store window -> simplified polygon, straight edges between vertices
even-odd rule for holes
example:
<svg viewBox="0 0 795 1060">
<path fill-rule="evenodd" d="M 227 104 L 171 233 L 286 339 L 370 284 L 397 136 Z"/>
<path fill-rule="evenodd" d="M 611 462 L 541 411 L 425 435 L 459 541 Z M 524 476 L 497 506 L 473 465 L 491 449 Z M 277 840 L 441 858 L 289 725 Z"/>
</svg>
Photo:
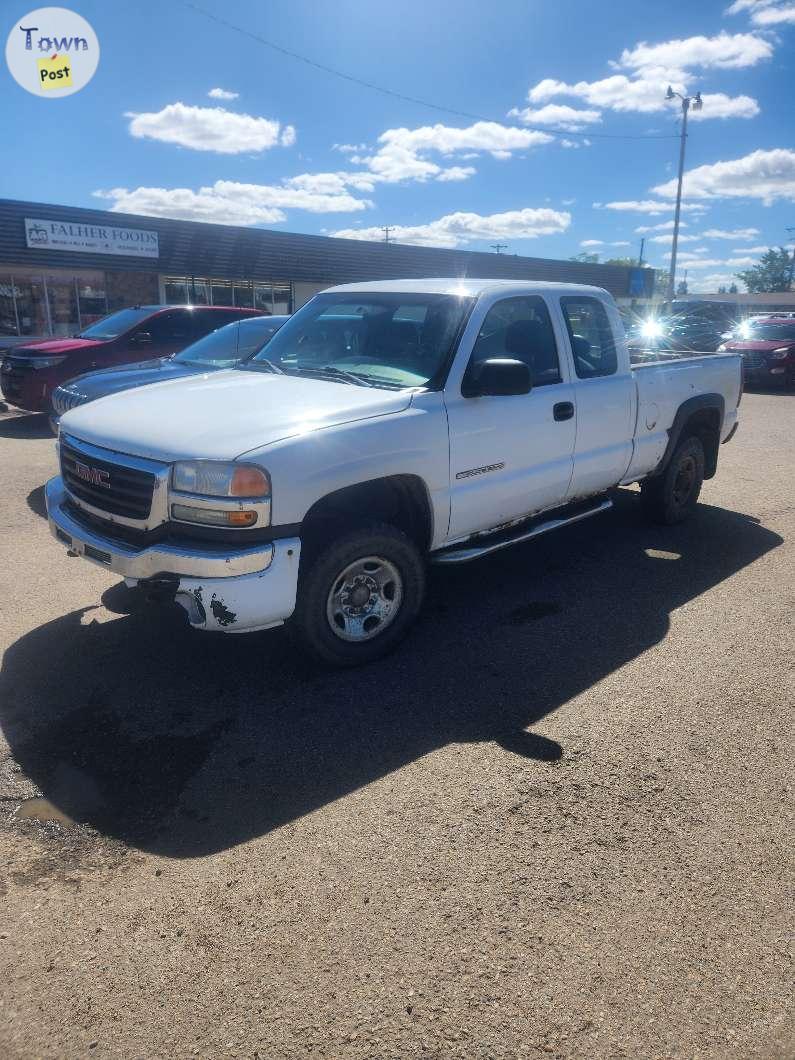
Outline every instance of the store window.
<svg viewBox="0 0 795 1060">
<path fill-rule="evenodd" d="M 257 309 L 267 313 L 286 315 L 291 312 L 292 300 L 292 286 L 288 283 L 275 284 L 254 282 L 249 280 L 228 280 L 212 278 L 166 276 L 163 280 L 163 297 L 167 304 L 223 305 Z"/>
<path fill-rule="evenodd" d="M 0 336 L 13 335 L 19 334 L 19 328 L 16 313 L 13 279 L 10 275 L 0 275 Z"/>
</svg>

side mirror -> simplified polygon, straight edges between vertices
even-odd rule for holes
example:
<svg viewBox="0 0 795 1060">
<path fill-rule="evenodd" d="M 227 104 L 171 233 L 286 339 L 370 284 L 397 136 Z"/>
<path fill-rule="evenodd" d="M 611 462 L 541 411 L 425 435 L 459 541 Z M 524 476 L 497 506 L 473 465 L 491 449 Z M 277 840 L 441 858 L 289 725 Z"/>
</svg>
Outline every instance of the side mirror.
<svg viewBox="0 0 795 1060">
<path fill-rule="evenodd" d="M 494 396 L 514 396 L 528 394 L 532 388 L 531 372 L 527 364 L 519 360 L 508 358 L 489 358 L 470 365 L 465 375 L 462 390 L 463 397 Z"/>
<path fill-rule="evenodd" d="M 134 342 L 141 345 L 152 344 L 152 336 L 150 332 L 146 331 L 139 331 L 134 337 Z"/>
</svg>

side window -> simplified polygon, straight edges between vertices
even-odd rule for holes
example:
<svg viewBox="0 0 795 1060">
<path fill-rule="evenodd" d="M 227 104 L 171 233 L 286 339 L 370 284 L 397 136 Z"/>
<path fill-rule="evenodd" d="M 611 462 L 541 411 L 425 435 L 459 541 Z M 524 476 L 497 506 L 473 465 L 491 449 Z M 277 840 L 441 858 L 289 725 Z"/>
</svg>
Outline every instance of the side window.
<svg viewBox="0 0 795 1060">
<path fill-rule="evenodd" d="M 152 335 L 152 343 L 187 342 L 193 337 L 190 318 L 187 311 L 176 310 L 172 312 L 162 314 L 152 318 L 143 325 L 142 330 Z"/>
<path fill-rule="evenodd" d="M 205 335 L 231 322 L 238 322 L 241 318 L 240 314 L 227 312 L 213 309 L 214 310 L 192 310 L 194 333 L 197 338 Z"/>
<path fill-rule="evenodd" d="M 503 299 L 496 303 L 488 312 L 476 340 L 471 357 L 472 362 L 483 360 L 494 357 L 506 357 L 522 361 L 530 367 L 533 387 L 557 383 L 561 381 L 558 355 L 552 326 L 545 302 L 538 295 Z"/>
<path fill-rule="evenodd" d="M 614 336 L 603 304 L 595 297 L 561 297 L 561 303 L 571 343 L 576 373 L 580 379 L 608 376 L 617 372 L 617 357 Z"/>
</svg>

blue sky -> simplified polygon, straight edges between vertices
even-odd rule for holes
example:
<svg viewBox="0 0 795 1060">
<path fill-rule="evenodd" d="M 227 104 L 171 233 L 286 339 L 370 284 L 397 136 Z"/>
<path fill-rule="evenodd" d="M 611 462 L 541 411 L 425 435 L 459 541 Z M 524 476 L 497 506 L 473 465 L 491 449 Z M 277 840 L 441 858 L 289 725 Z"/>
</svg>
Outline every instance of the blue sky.
<svg viewBox="0 0 795 1060">
<path fill-rule="evenodd" d="M 713 290 L 758 257 L 761 247 L 791 242 L 785 226 L 795 224 L 795 148 L 791 105 L 795 66 L 795 6 L 791 0 L 738 0 L 734 3 L 620 0 L 599 6 L 583 0 L 503 0 L 489 5 L 473 0 L 291 0 L 287 3 L 196 0 L 199 7 L 251 33 L 365 81 L 487 120 L 436 110 L 366 88 L 285 56 L 175 0 L 121 4 L 85 0 L 70 6 L 91 22 L 102 47 L 98 71 L 86 89 L 66 98 L 47 101 L 24 92 L 3 65 L 0 85 L 6 144 L 0 194 L 8 197 L 298 231 L 380 237 L 379 226 L 390 224 L 399 241 L 483 249 L 499 241 L 514 253 L 563 258 L 587 249 L 607 257 L 637 254 L 641 234 L 647 235 L 646 262 L 664 267 L 668 261 L 678 110 L 661 101 L 667 85 L 704 96 L 704 110 L 690 126 L 680 262 L 692 289 Z M 30 7 L 2 0 L 5 32 L 11 31 Z"/>
</svg>

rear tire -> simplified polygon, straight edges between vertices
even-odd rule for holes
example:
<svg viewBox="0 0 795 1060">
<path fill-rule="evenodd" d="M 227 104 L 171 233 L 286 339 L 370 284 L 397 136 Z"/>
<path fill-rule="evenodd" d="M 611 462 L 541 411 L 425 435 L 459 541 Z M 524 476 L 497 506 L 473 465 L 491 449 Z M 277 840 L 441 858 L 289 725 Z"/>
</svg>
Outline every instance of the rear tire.
<svg viewBox="0 0 795 1060">
<path fill-rule="evenodd" d="M 703 444 L 698 436 L 689 436 L 679 443 L 665 471 L 660 475 L 641 483 L 641 498 L 646 513 L 653 521 L 666 525 L 680 523 L 689 517 L 697 504 L 704 477 L 705 459 Z"/>
<path fill-rule="evenodd" d="M 421 609 L 425 590 L 425 566 L 419 550 L 405 534 L 388 524 L 375 524 L 369 527 L 344 532 L 314 557 L 306 570 L 300 573 L 296 608 L 288 626 L 294 637 L 318 662 L 337 667 L 352 667 L 373 661 L 393 649 L 405 635 Z"/>
</svg>

